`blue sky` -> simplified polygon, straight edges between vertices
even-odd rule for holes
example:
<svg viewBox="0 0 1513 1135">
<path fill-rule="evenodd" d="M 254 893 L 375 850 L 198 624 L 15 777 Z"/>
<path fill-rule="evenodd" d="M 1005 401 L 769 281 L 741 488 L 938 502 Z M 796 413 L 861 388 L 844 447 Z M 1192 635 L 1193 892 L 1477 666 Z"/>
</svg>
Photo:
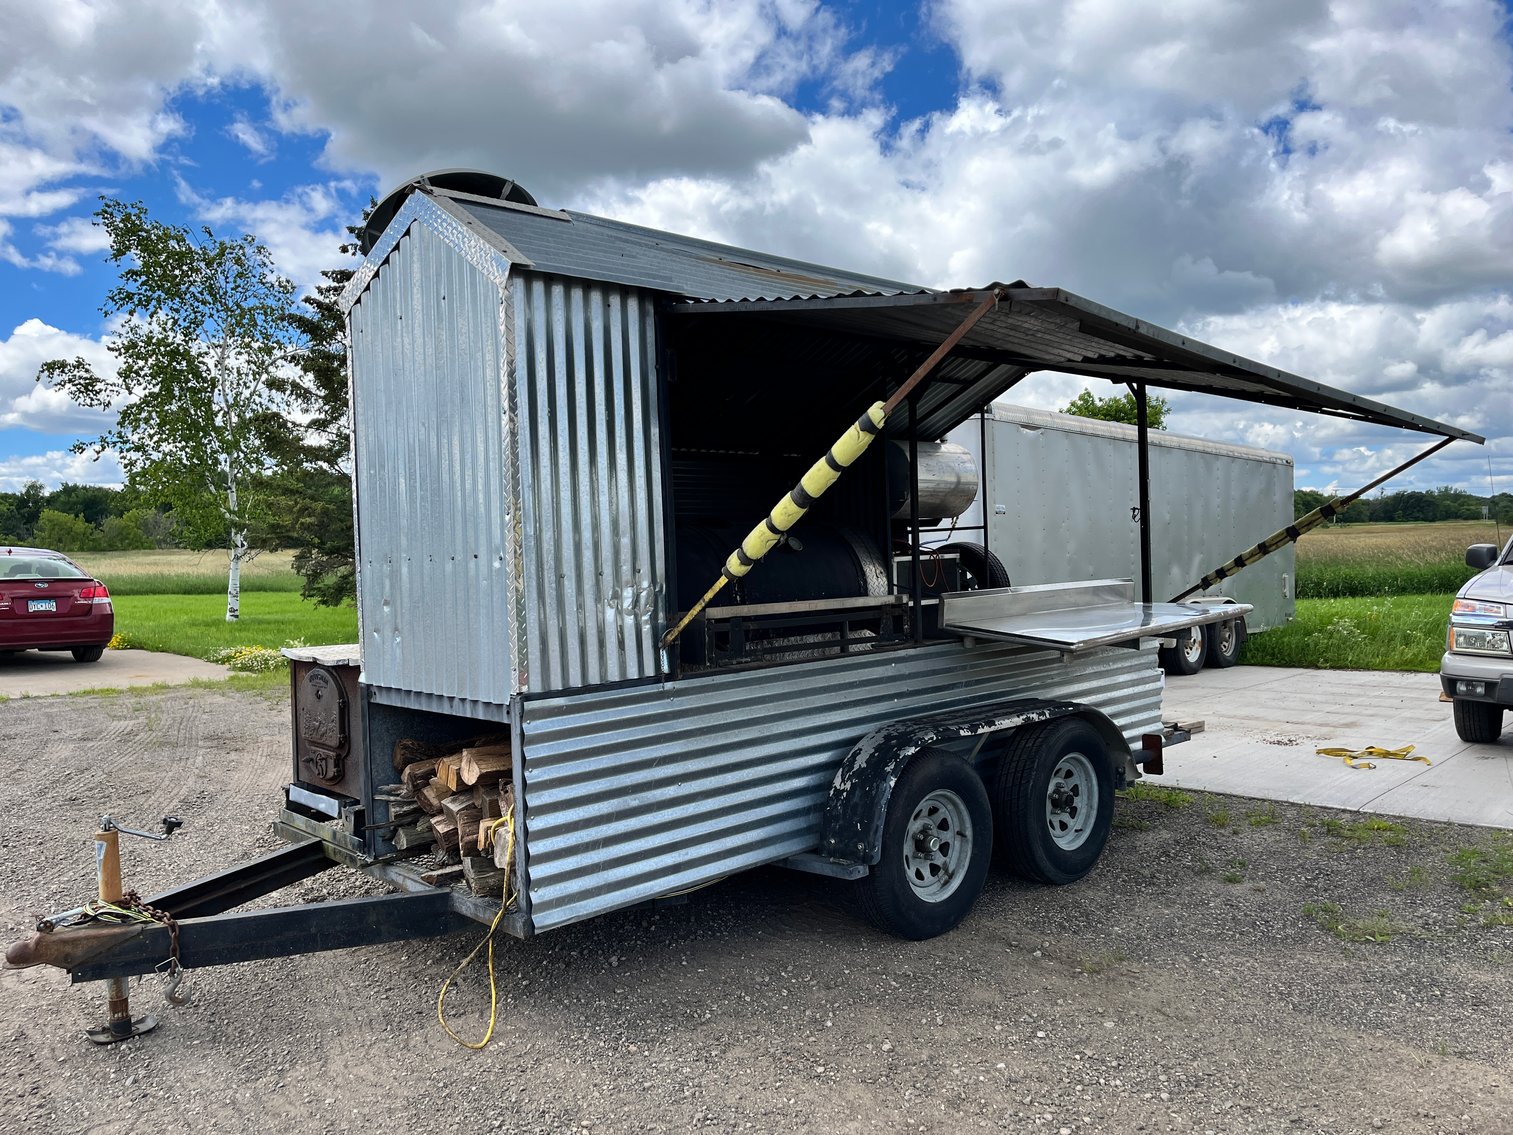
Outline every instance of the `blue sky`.
<svg viewBox="0 0 1513 1135">
<path fill-rule="evenodd" d="M 79 353 L 108 366 L 99 304 L 113 278 L 88 219 L 101 193 L 144 200 L 156 218 L 260 237 L 295 281 L 312 285 L 369 197 L 425 169 L 471 165 L 516 177 L 542 201 L 931 285 L 964 286 L 1017 278 L 1063 287 L 1270 363 L 1487 434 L 1500 489 L 1513 485 L 1513 61 L 1506 4 L 1492 0 L 1224 3 L 1195 0 L 939 0 L 925 5 L 791 0 L 563 0 L 552 6 L 381 0 L 353 9 L 256 0 L 229 9 L 206 0 L 77 1 L 19 8 L 0 47 L 0 490 L 35 479 L 115 482 L 119 470 L 66 452 L 101 423 L 31 381 L 41 360 Z M 1175 430 L 1285 450 L 1298 459 L 1298 485 L 1354 487 L 1422 446 L 1414 436 L 1191 397 L 1177 400 Z M 1487 451 L 1458 444 L 1398 485 L 1487 485 Z M 1045 375 L 1015 395 L 1036 406 L 1064 405 L 1083 382 Z"/>
</svg>

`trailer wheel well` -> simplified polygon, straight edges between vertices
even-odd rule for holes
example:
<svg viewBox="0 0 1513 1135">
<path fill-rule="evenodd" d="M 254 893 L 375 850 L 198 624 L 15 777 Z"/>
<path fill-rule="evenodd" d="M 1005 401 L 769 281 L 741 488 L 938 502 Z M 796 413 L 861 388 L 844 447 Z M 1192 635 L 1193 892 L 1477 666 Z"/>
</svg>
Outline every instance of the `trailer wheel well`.
<svg viewBox="0 0 1513 1135">
<path fill-rule="evenodd" d="M 826 804 L 819 850 L 826 857 L 872 865 L 879 861 L 883 826 L 894 786 L 911 760 L 928 751 L 952 752 L 966 757 L 982 775 L 1002 757 L 1009 735 L 1022 726 L 1074 716 L 1088 723 L 1108 746 L 1116 785 L 1123 786 L 1132 758 L 1123 735 L 1106 715 L 1086 704 L 1033 699 L 1016 700 L 925 717 L 900 720 L 878 727 L 862 738 L 843 761 L 832 782 Z"/>
</svg>

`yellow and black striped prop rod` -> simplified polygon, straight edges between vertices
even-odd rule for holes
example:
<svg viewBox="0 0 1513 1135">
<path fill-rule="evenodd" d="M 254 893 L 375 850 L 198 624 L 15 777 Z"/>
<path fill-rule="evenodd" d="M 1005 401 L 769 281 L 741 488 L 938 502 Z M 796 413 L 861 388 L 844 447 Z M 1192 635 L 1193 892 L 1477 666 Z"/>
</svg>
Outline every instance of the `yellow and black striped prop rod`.
<svg viewBox="0 0 1513 1135">
<path fill-rule="evenodd" d="M 672 644 L 728 582 L 742 577 L 773 548 L 844 471 L 859 458 L 882 429 L 888 417 L 981 317 L 996 305 L 1000 294 L 996 289 L 987 295 L 894 393 L 884 402 L 874 403 L 809 470 L 798 483 L 747 536 L 727 560 L 718 577 L 695 605 L 661 638 L 663 648 Z"/>
<path fill-rule="evenodd" d="M 1455 439 L 1446 436 L 1434 446 L 1345 497 L 1334 499 L 1303 516 L 1204 576 L 1199 581 L 1170 600 L 1176 602 L 1229 578 L 1268 555 L 1295 541 L 1327 519 L 1338 515 L 1366 493 L 1410 467 L 1437 452 Z"/>
</svg>

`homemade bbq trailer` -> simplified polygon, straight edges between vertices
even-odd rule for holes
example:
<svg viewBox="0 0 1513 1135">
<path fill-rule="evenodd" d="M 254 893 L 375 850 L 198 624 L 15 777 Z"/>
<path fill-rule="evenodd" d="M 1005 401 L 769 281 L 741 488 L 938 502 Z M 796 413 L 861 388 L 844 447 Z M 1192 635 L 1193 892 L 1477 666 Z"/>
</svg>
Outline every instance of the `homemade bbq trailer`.
<svg viewBox="0 0 1513 1135">
<path fill-rule="evenodd" d="M 363 237 L 367 257 L 348 290 L 361 646 L 292 652 L 292 774 L 275 826 L 291 848 L 146 901 L 151 910 L 125 928 L 67 916 L 8 951 L 11 964 L 56 963 L 82 981 L 151 971 L 173 951 L 185 967 L 445 932 L 476 918 L 524 936 L 697 887 L 742 869 L 777 863 L 850 881 L 870 919 L 901 936 L 923 938 L 955 927 L 977 900 L 995 845 L 1009 869 L 1048 883 L 1071 883 L 1093 868 L 1109 834 L 1114 790 L 1154 766 L 1175 735 L 1163 725 L 1156 639 L 1245 610 L 1152 602 L 1146 430 L 1135 484 L 1144 534 L 1142 578 L 994 589 L 965 555 L 921 551 L 920 530 L 962 506 L 960 487 L 921 473 L 920 453 L 1036 369 L 1052 369 L 1129 384 L 1142 408 L 1147 386 L 1215 394 L 1477 441 L 1473 434 L 1246 360 L 1057 289 L 1014 284 L 938 292 L 546 207 L 508 179 L 455 170 L 414 180 L 380 203 Z M 486 825 L 508 870 L 503 899 L 429 882 L 403 843 L 397 754 L 444 753 L 481 737 L 508 754 L 504 814 Z M 387 879 L 396 894 L 233 914 L 236 905 L 339 862 Z M 115 1033 L 133 1031 L 124 1000 L 112 1001 Z"/>
</svg>

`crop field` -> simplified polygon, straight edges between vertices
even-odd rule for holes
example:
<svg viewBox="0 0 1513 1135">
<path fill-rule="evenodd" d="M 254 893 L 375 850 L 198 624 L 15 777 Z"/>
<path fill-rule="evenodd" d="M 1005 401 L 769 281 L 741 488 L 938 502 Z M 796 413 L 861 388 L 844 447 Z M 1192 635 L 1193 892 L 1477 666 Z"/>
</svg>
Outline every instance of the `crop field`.
<svg viewBox="0 0 1513 1135">
<path fill-rule="evenodd" d="M 1488 521 L 1454 521 L 1418 524 L 1328 525 L 1304 535 L 1297 543 L 1297 592 L 1299 599 L 1434 594 L 1452 595 L 1474 572 L 1464 564 L 1465 549 L 1473 543 L 1500 543 L 1509 534 Z"/>
</svg>

